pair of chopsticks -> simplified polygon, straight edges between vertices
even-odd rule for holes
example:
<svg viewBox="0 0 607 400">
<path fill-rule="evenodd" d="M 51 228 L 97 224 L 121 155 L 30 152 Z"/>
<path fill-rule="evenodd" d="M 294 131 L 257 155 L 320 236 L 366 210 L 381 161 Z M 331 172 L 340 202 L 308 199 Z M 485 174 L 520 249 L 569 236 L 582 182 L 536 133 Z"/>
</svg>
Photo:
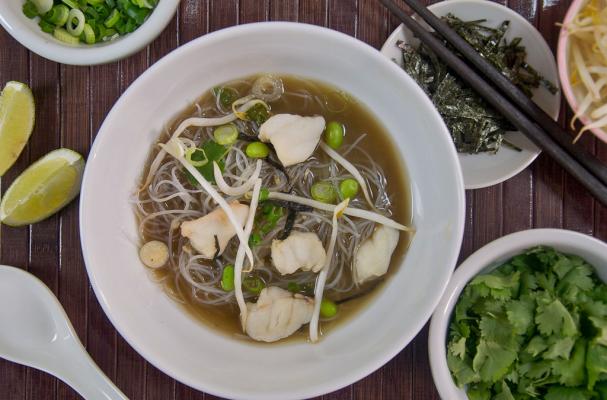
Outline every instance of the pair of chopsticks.
<svg viewBox="0 0 607 400">
<path fill-rule="evenodd" d="M 422 19 L 458 51 L 475 69 L 449 50 L 440 39 L 426 29 L 410 16 L 392 0 L 380 0 L 408 29 L 443 61 L 464 81 L 517 128 L 558 163 L 602 203 L 607 206 L 607 167 L 586 150 L 572 142 L 573 136 L 564 130 L 515 85 L 488 62 L 472 47 L 443 21 L 416 0 L 404 0 Z"/>
</svg>

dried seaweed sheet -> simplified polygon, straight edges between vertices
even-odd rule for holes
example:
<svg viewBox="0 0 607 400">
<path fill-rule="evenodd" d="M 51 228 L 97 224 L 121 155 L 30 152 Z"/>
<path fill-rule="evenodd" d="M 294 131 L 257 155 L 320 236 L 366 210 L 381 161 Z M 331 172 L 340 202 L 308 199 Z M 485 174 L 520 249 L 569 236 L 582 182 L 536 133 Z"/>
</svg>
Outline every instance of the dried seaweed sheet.
<svg viewBox="0 0 607 400">
<path fill-rule="evenodd" d="M 416 48 L 402 42 L 398 42 L 403 58 L 403 69 L 415 80 L 431 99 L 448 127 L 458 152 L 468 153 L 497 152 L 503 142 L 503 135 L 506 131 L 514 129 L 509 122 L 488 105 L 483 99 L 467 86 L 430 50 L 422 44 Z M 526 62 L 526 51 L 519 38 L 514 39 L 509 44 L 504 38 L 510 22 L 505 20 L 497 29 L 483 26 L 484 20 L 464 21 L 450 14 L 442 18 L 476 50 L 530 97 L 533 89 L 543 86 L 552 93 L 556 92 L 555 86 L 546 80 Z"/>
</svg>

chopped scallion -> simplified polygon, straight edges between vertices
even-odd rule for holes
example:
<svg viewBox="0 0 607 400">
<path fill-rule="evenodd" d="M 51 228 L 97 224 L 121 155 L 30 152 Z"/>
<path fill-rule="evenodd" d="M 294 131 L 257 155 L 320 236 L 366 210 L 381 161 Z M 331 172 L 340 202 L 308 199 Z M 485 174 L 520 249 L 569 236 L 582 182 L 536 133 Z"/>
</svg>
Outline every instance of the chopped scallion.
<svg viewBox="0 0 607 400">
<path fill-rule="evenodd" d="M 62 2 L 72 9 L 79 9 L 79 5 L 77 1 L 75 0 L 62 0 Z"/>
<path fill-rule="evenodd" d="M 223 145 L 231 145 L 235 143 L 238 137 L 238 130 L 235 124 L 229 123 L 230 124 L 223 125 L 216 128 L 213 133 L 214 138 L 217 143 Z"/>
<path fill-rule="evenodd" d="M 54 24 L 55 26 L 60 27 L 65 25 L 68 19 L 69 15 L 69 8 L 63 4 L 58 4 L 60 5 L 53 6 L 49 12 L 45 15 L 45 19 L 49 22 Z"/>
<path fill-rule="evenodd" d="M 116 9 L 113 9 L 112 11 L 105 21 L 104 24 L 107 28 L 111 28 L 115 26 L 120 20 L 121 16 L 121 12 Z"/>
<path fill-rule="evenodd" d="M 79 38 L 71 35 L 65 29 L 61 28 L 55 28 L 54 32 L 53 33 L 54 37 L 58 40 L 65 43 L 75 45 L 79 43 Z"/>
<path fill-rule="evenodd" d="M 83 40 L 88 44 L 94 44 L 95 42 L 95 34 L 92 28 L 89 24 L 85 24 L 84 27 L 82 35 L 83 35 Z"/>
<path fill-rule="evenodd" d="M 83 32 L 85 24 L 85 17 L 83 13 L 80 9 L 75 8 L 69 11 L 68 21 L 66 25 L 66 28 L 69 33 L 74 36 L 79 36 Z M 74 21 L 76 21 L 76 25 L 74 25 Z"/>
<path fill-rule="evenodd" d="M 37 15 L 38 17 L 38 11 L 36 7 L 32 2 L 28 1 L 27 1 L 23 4 L 22 9 L 23 12 L 26 17 L 31 19 L 36 17 Z"/>
</svg>

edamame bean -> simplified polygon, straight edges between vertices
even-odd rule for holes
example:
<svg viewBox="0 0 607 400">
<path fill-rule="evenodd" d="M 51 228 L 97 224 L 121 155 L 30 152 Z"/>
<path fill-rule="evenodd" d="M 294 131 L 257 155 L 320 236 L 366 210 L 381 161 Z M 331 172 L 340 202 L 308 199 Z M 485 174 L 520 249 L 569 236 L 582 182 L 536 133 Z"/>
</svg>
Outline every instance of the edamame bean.
<svg viewBox="0 0 607 400">
<path fill-rule="evenodd" d="M 351 178 L 347 178 L 340 183 L 339 188 L 342 199 L 350 198 L 350 199 L 354 198 L 357 194 L 359 190 L 359 185 L 356 180 Z"/>
<path fill-rule="evenodd" d="M 326 125 L 325 134 L 325 141 L 330 147 L 334 149 L 338 149 L 342 145 L 345 133 L 343 124 L 335 121 L 331 121 Z"/>
<path fill-rule="evenodd" d="M 266 158 L 269 154 L 269 147 L 265 143 L 261 142 L 253 142 L 248 144 L 245 151 L 246 155 L 251 158 Z"/>
<path fill-rule="evenodd" d="M 321 202 L 330 204 L 335 202 L 337 198 L 337 192 L 334 186 L 330 182 L 322 181 L 313 184 L 311 188 L 311 195 L 313 199 Z"/>
<path fill-rule="evenodd" d="M 326 318 L 330 318 L 334 317 L 337 313 L 337 304 L 329 299 L 325 299 L 323 298 L 321 302 L 320 311 L 320 313 L 321 317 Z"/>
<path fill-rule="evenodd" d="M 223 270 L 222 273 L 221 286 L 224 291 L 229 292 L 234 290 L 234 276 L 235 274 L 233 265 L 226 265 Z"/>
</svg>

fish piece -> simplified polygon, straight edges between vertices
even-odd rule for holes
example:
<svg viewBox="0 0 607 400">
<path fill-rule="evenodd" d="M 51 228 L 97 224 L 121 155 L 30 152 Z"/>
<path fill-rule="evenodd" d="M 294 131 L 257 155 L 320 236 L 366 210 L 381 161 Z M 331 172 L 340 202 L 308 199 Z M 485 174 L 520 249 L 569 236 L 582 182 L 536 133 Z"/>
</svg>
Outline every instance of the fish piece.
<svg viewBox="0 0 607 400">
<path fill-rule="evenodd" d="M 392 255 L 399 241 L 399 231 L 393 228 L 383 225 L 379 225 L 371 236 L 362 243 L 356 252 L 354 264 L 354 280 L 359 285 L 371 279 L 379 277 L 385 274 L 389 267 Z"/>
<path fill-rule="evenodd" d="M 318 144 L 323 131 L 325 127 L 325 119 L 321 116 L 303 116 L 291 114 L 278 114 L 271 117 L 260 126 L 259 131 L 259 139 L 264 142 L 269 142 L 273 145 L 277 155 L 282 164 L 286 167 L 297 164 L 306 160 L 312 155 Z"/>
<path fill-rule="evenodd" d="M 224 210 L 218 207 L 208 214 L 195 220 L 183 222 L 181 225 L 181 235 L 189 239 L 192 247 L 199 253 L 206 258 L 211 259 L 218 255 L 222 254 L 231 238 L 236 235 L 236 231 Z M 249 207 L 237 201 L 232 201 L 229 205 L 235 215 L 237 220 L 241 227 L 245 224 L 246 219 L 248 215 Z M 219 251 L 217 248 L 217 243 L 219 246 Z"/>
<path fill-rule="evenodd" d="M 318 272 L 323 267 L 326 257 L 326 253 L 322 243 L 317 234 L 312 232 L 308 232 L 292 231 L 290 235 L 284 240 L 273 240 L 271 247 L 271 255 L 274 266 L 282 275 L 291 274 L 298 270 Z"/>
<path fill-rule="evenodd" d="M 262 290 L 256 303 L 247 303 L 248 315 L 246 320 L 245 331 L 251 338 L 258 341 L 273 342 L 289 336 L 303 325 L 309 322 L 312 316 L 314 305 L 313 299 L 304 296 L 300 294 L 294 294 L 278 287 L 267 287 Z"/>
</svg>

